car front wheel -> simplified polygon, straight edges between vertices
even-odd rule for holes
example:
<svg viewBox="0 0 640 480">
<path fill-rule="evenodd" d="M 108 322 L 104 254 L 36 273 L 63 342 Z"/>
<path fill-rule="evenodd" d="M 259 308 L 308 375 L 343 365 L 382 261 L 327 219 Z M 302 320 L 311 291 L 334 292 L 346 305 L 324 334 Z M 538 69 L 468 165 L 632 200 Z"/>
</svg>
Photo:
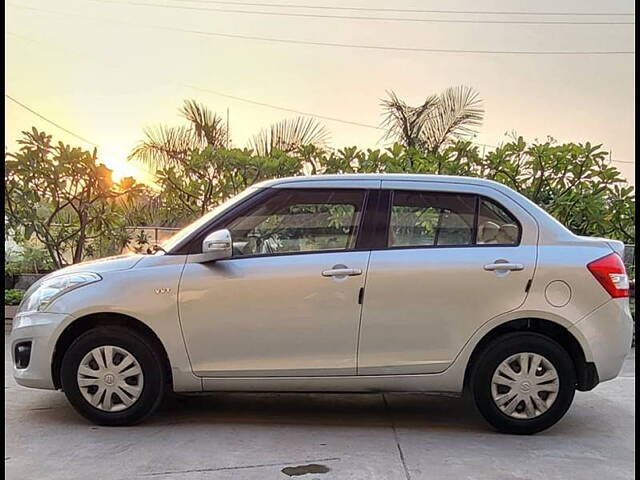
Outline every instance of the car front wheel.
<svg viewBox="0 0 640 480">
<path fill-rule="evenodd" d="M 164 391 L 165 377 L 161 359 L 148 340 L 134 330 L 118 326 L 105 326 L 86 331 L 73 342 L 65 353 L 61 367 L 61 379 L 62 387 L 69 401 L 80 414 L 98 425 L 129 425 L 137 423 L 153 412 L 161 402 Z"/>
<path fill-rule="evenodd" d="M 482 352 L 476 362 L 472 371 L 471 386 L 475 403 L 483 417 L 500 432 L 516 434 L 533 434 L 549 428 L 561 419 L 571 405 L 575 393 L 576 377 L 573 362 L 563 347 L 553 340 L 543 335 L 535 333 L 513 333 L 496 338 Z"/>
</svg>

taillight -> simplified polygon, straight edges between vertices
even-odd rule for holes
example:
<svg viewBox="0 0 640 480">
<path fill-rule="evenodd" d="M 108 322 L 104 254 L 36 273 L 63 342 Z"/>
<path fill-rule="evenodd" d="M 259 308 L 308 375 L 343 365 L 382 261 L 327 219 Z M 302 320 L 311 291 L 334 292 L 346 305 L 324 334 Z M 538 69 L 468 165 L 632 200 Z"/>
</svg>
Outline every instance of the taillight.
<svg viewBox="0 0 640 480">
<path fill-rule="evenodd" d="M 612 253 L 608 255 L 592 262 L 587 265 L 588 269 L 605 289 L 613 298 L 625 297 L 629 297 L 629 282 L 624 264 L 620 256 L 616 253 Z"/>
</svg>

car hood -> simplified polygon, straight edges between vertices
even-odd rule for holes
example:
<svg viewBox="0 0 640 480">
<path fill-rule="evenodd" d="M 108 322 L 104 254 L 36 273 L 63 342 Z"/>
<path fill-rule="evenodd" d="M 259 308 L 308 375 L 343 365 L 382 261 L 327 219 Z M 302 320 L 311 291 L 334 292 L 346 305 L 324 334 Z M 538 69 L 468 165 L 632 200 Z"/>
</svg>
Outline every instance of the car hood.
<svg viewBox="0 0 640 480">
<path fill-rule="evenodd" d="M 125 270 L 133 268 L 145 255 L 130 254 L 123 255 L 108 257 L 96 260 L 75 264 L 56 271 L 50 276 L 55 276 L 63 274 L 78 272 L 87 272 L 102 273 L 112 271 Z"/>
</svg>

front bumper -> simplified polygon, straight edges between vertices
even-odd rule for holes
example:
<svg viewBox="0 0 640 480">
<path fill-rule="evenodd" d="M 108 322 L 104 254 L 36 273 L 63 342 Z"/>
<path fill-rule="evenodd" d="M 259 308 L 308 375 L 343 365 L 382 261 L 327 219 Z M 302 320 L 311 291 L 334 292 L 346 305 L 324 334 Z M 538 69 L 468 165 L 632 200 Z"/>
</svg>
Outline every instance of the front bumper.
<svg viewBox="0 0 640 480">
<path fill-rule="evenodd" d="M 591 360 L 595 365 L 600 383 L 601 382 L 615 378 L 621 370 L 625 357 L 630 353 L 633 333 L 633 320 L 630 313 L 628 299 L 624 298 L 610 299 L 569 329 L 578 338 L 584 338 L 590 351 Z"/>
<path fill-rule="evenodd" d="M 44 389 L 55 389 L 52 374 L 52 361 L 56 340 L 61 327 L 70 321 L 71 317 L 66 314 L 43 312 L 29 312 L 18 314 L 13 321 L 13 326 L 9 340 L 9 344 L 12 360 L 13 376 L 17 383 L 23 386 Z M 16 368 L 16 345 L 26 342 L 31 342 L 30 356 L 27 368 Z"/>
</svg>

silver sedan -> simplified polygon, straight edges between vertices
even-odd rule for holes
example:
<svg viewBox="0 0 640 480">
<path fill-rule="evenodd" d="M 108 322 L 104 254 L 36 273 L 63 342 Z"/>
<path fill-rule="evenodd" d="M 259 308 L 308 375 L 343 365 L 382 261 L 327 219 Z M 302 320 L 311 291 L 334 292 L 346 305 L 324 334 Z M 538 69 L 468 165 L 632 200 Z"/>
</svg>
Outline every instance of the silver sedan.
<svg viewBox="0 0 640 480">
<path fill-rule="evenodd" d="M 28 290 L 12 325 L 11 348 L 15 380 L 26 387 L 63 390 L 73 406 L 89 420 L 105 425 L 133 424 L 155 411 L 165 392 L 237 391 L 352 392 L 375 391 L 470 392 L 481 414 L 497 430 L 525 435 L 544 430 L 559 420 L 569 408 L 576 390 L 586 391 L 616 376 L 630 350 L 633 326 L 628 303 L 628 279 L 621 258 L 624 246 L 620 241 L 576 236 L 524 196 L 498 183 L 476 178 L 393 174 L 311 176 L 280 179 L 258 184 L 183 229 L 152 255 L 129 255 L 69 266 L 42 279 Z"/>
</svg>

